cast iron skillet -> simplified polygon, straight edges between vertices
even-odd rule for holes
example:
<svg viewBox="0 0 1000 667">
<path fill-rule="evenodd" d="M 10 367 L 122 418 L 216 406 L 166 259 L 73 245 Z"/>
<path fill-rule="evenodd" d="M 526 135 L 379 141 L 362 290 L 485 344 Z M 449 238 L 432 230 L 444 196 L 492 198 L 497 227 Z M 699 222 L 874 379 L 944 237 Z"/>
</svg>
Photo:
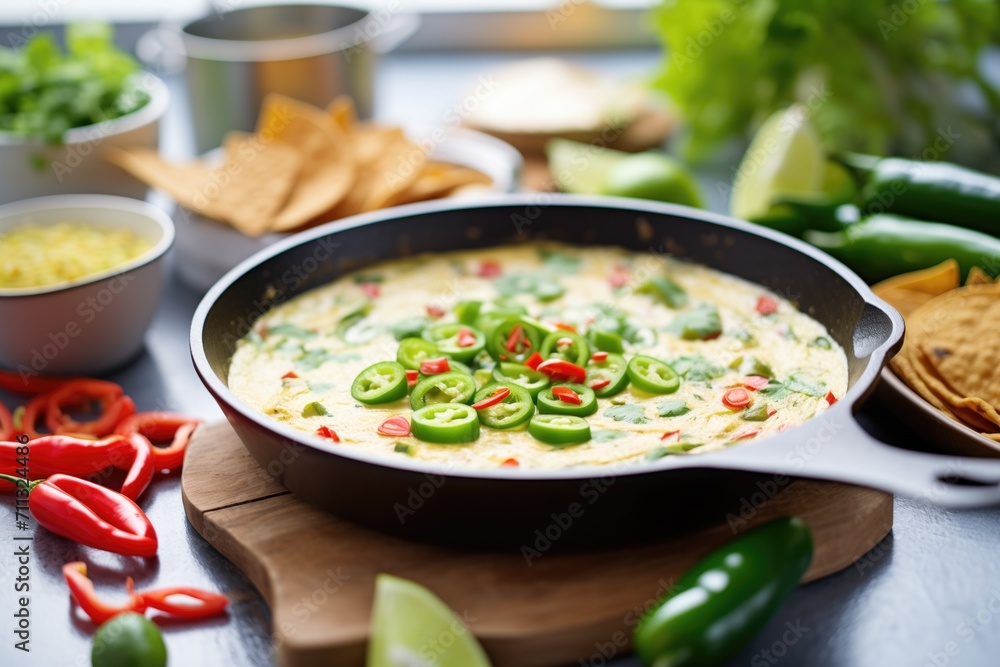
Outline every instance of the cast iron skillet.
<svg viewBox="0 0 1000 667">
<path fill-rule="evenodd" d="M 870 393 L 885 362 L 902 344 L 902 318 L 842 264 L 796 239 L 753 225 L 684 207 L 632 200 L 553 195 L 510 195 L 484 202 L 419 204 L 352 218 L 300 234 L 259 253 L 236 267 L 209 291 L 195 314 L 190 344 L 196 369 L 249 451 L 264 468 L 300 498 L 363 525 L 421 541 L 494 549 L 603 547 L 651 539 L 711 521 L 744 519 L 789 483 L 789 476 L 841 481 L 876 488 L 954 508 L 1000 504 L 1000 462 L 938 456 L 907 451 L 877 442 L 857 424 L 852 413 Z M 539 238 L 593 245 L 614 245 L 689 259 L 764 285 L 798 303 L 802 310 L 824 324 L 848 354 L 850 390 L 830 410 L 782 434 L 715 453 L 668 457 L 635 467 L 586 467 L 547 471 L 505 469 L 468 471 L 419 462 L 401 456 L 389 459 L 346 449 L 277 423 L 241 402 L 227 389 L 227 369 L 236 340 L 246 334 L 255 319 L 274 306 L 361 266 L 410 254 L 528 242 Z"/>
</svg>

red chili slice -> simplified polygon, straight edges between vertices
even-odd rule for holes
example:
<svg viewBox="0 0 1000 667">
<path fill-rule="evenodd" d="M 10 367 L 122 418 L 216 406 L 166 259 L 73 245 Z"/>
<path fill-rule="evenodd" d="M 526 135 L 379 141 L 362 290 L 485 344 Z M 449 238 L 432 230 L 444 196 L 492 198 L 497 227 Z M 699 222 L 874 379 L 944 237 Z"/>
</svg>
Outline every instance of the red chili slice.
<svg viewBox="0 0 1000 667">
<path fill-rule="evenodd" d="M 738 440 L 749 439 L 754 437 L 760 433 L 760 429 L 747 429 L 733 436 L 733 440 Z"/>
<path fill-rule="evenodd" d="M 418 382 L 419 378 L 419 371 L 415 370 L 411 370 L 407 369 L 406 372 L 407 381 L 409 385 L 414 385 Z"/>
<path fill-rule="evenodd" d="M 502 274 L 502 266 L 498 262 L 491 260 L 484 260 L 480 265 L 477 274 L 480 277 L 489 278 L 496 277 Z"/>
<path fill-rule="evenodd" d="M 507 398 L 511 393 L 509 388 L 505 387 L 499 387 L 488 397 L 472 405 L 475 410 L 482 410 L 498 404 Z"/>
<path fill-rule="evenodd" d="M 769 384 L 768 378 L 761 376 L 747 376 L 743 382 L 743 386 L 751 390 L 756 391 L 765 387 Z"/>
<path fill-rule="evenodd" d="M 451 369 L 447 357 L 440 357 L 442 358 L 431 359 L 421 362 L 420 367 L 420 373 L 427 375 L 442 374 L 440 373 L 450 372 Z"/>
<path fill-rule="evenodd" d="M 335 442 L 341 442 L 340 438 L 337 433 L 333 430 L 326 426 L 322 426 L 317 429 L 316 434 L 321 437 L 327 438 L 332 440 Z"/>
<path fill-rule="evenodd" d="M 476 342 L 476 338 L 470 329 L 463 327 L 457 333 L 457 345 L 460 347 L 468 347 L 473 346 Z"/>
<path fill-rule="evenodd" d="M 579 394 L 573 390 L 567 387 L 554 387 L 551 391 L 552 394 L 557 397 L 563 402 L 575 405 L 580 405 L 583 401 Z"/>
<path fill-rule="evenodd" d="M 426 311 L 429 316 L 436 319 L 443 317 L 447 313 L 444 309 L 434 304 L 426 305 Z"/>
<path fill-rule="evenodd" d="M 586 373 L 585 369 L 570 362 L 559 359 L 548 359 L 538 365 L 537 370 L 547 374 L 551 377 L 553 381 L 567 381 L 575 383 L 582 383 L 586 377 Z"/>
<path fill-rule="evenodd" d="M 825 399 L 830 406 L 834 405 L 837 401 L 838 400 L 832 392 L 828 392 L 828 393 L 825 397 Z"/>
<path fill-rule="evenodd" d="M 290 371 L 283 375 L 281 379 L 296 379 L 300 377 L 294 371 Z"/>
<path fill-rule="evenodd" d="M 595 362 L 604 362 L 608 357 L 608 352 L 604 351 L 597 351 L 592 354 L 591 360 Z"/>
<path fill-rule="evenodd" d="M 570 324 L 562 322 L 555 322 L 554 326 L 558 329 L 574 333 L 578 333 L 576 327 Z"/>
<path fill-rule="evenodd" d="M 520 351 L 519 345 L 523 342 L 524 338 L 523 327 L 518 323 L 511 331 L 505 344 L 505 348 L 509 351 L 515 353 Z"/>
<path fill-rule="evenodd" d="M 501 463 L 501 467 L 519 467 L 519 463 L 517 459 L 509 458 Z"/>
<path fill-rule="evenodd" d="M 359 284 L 359 287 L 369 298 L 374 299 L 380 296 L 380 287 L 377 283 L 371 282 L 364 282 Z"/>
<path fill-rule="evenodd" d="M 527 358 L 525 362 L 525 366 L 534 370 L 545 360 L 540 353 L 534 352 Z"/>
<path fill-rule="evenodd" d="M 410 423 L 405 417 L 399 416 L 394 416 L 383 421 L 379 426 L 377 430 L 379 434 L 395 437 L 404 437 L 409 435 L 411 430 Z"/>
<path fill-rule="evenodd" d="M 734 410 L 741 410 L 749 406 L 753 403 L 753 398 L 745 388 L 741 387 L 736 387 L 727 390 L 723 395 L 722 400 L 723 404 L 727 407 Z"/>
<path fill-rule="evenodd" d="M 679 441 L 680 430 L 675 430 L 666 432 L 661 436 L 660 440 L 662 441 L 669 440 L 673 439 Z"/>
<path fill-rule="evenodd" d="M 611 384 L 610 380 L 606 378 L 602 378 L 596 380 L 589 385 L 590 388 L 597 391 L 606 387 Z"/>
<path fill-rule="evenodd" d="M 766 296 L 761 296 L 758 300 L 756 306 L 756 311 L 762 315 L 768 315 L 777 312 L 779 305 L 776 299 Z"/>
</svg>

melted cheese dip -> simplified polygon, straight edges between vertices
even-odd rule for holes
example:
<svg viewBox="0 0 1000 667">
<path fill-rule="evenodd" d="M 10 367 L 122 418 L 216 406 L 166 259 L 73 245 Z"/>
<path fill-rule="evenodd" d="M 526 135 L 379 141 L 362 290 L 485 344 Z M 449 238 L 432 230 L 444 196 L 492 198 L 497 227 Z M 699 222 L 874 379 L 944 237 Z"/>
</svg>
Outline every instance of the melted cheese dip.
<svg viewBox="0 0 1000 667">
<path fill-rule="evenodd" d="M 546 468 L 644 461 L 666 455 L 689 455 L 755 441 L 818 415 L 847 390 L 847 361 L 843 350 L 822 326 L 781 297 L 757 285 L 708 268 L 655 255 L 610 248 L 529 245 L 424 256 L 369 267 L 284 303 L 259 319 L 251 333 L 239 342 L 230 367 L 229 386 L 241 400 L 277 421 L 314 435 L 325 427 L 338 434 L 341 446 L 392 457 L 405 456 L 461 467 L 490 468 L 514 461 L 521 467 Z M 532 316 L 548 324 L 569 324 L 582 334 L 611 320 L 621 325 L 625 360 L 641 353 L 669 363 L 682 377 L 678 391 L 668 394 L 648 394 L 631 385 L 616 396 L 598 399 L 598 412 L 588 417 L 593 438 L 574 447 L 553 447 L 535 439 L 523 427 L 499 431 L 483 426 L 475 443 L 443 445 L 377 434 L 377 428 L 387 417 L 412 415 L 408 399 L 382 405 L 364 406 L 351 397 L 350 387 L 357 374 L 375 362 L 396 360 L 397 336 L 413 335 L 422 325 L 456 321 L 455 304 L 468 300 L 482 301 L 482 313 L 519 304 Z M 719 336 L 685 340 L 676 326 L 695 311 L 716 308 L 723 328 Z M 667 277 L 686 291 L 686 304 L 676 309 L 637 288 L 656 275 Z M 728 388 L 746 386 L 750 376 L 769 376 L 768 386 L 749 390 L 754 402 L 746 411 L 728 408 L 721 399 Z M 535 287 L 540 284 L 565 288 L 561 297 Z M 474 366 L 491 367 L 493 362 L 484 351 Z M 323 405 L 326 415 L 304 408 L 315 401 Z M 478 387 L 491 381 L 487 371 L 477 373 Z"/>
</svg>

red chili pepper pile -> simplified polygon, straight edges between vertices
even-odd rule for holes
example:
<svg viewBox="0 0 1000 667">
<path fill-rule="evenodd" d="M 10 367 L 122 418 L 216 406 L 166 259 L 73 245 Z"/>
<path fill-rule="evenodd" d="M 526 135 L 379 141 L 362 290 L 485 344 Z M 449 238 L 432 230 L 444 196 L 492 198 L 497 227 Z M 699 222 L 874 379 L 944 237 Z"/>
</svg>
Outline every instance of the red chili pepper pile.
<svg viewBox="0 0 1000 667">
<path fill-rule="evenodd" d="M 25 504 L 41 527 L 80 544 L 128 556 L 153 557 L 159 544 L 152 523 L 136 502 L 158 471 L 173 472 L 181 469 L 187 445 L 200 420 L 170 412 L 137 412 L 134 402 L 116 383 L 86 378 L 25 377 L 18 373 L 0 371 L 0 389 L 33 397 L 12 412 L 0 401 L 0 490 L 15 490 L 18 508 Z M 98 624 L 122 612 L 155 609 L 177 617 L 195 619 L 222 614 L 228 602 L 223 595 L 182 587 L 135 593 L 128 578 L 129 601 L 123 605 L 107 605 L 98 599 L 84 563 L 74 562 L 62 568 L 74 600 Z M 113 468 L 127 471 L 120 493 L 81 476 L 102 481 L 102 473 Z M 97 418 L 78 422 L 68 411 L 86 409 L 94 405 L 100 406 Z M 39 432 L 41 424 L 49 433 Z"/>
</svg>

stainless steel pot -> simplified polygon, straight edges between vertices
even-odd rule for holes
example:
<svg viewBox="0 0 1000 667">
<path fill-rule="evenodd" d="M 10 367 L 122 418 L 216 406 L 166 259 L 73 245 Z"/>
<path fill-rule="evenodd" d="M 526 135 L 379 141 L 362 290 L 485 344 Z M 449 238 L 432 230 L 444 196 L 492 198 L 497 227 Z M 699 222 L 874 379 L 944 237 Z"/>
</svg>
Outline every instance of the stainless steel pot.
<svg viewBox="0 0 1000 667">
<path fill-rule="evenodd" d="M 166 24 L 143 35 L 137 46 L 138 55 L 155 70 L 168 73 L 185 69 L 188 94 L 198 154 L 218 147 L 229 130 L 252 130 L 262 101 L 268 93 L 277 92 L 322 107 L 339 94 L 351 94 L 362 117 L 371 117 L 373 102 L 373 74 L 377 55 L 390 51 L 415 32 L 420 18 L 394 10 L 399 3 L 389 3 L 385 9 L 371 10 L 345 5 L 319 4 L 263 5 L 213 13 L 184 25 Z"/>
</svg>

